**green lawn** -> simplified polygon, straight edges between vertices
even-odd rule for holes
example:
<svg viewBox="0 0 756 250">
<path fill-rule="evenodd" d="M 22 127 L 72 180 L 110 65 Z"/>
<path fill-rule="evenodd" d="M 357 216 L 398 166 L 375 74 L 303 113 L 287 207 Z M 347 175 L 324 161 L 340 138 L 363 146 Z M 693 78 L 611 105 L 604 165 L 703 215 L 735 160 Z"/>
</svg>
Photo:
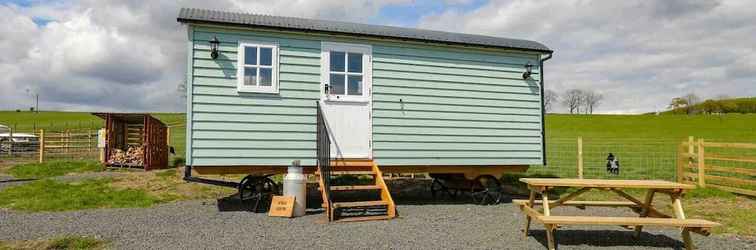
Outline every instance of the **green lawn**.
<svg viewBox="0 0 756 250">
<path fill-rule="evenodd" d="M 5 188 L 0 193 L 0 206 L 16 210 L 33 212 L 40 211 L 63 211 L 98 208 L 146 207 L 159 203 L 160 199 L 150 195 L 145 190 L 133 189 L 117 189 L 110 186 L 111 180 L 107 179 L 94 179 L 86 180 L 76 183 L 66 183 L 48 179 L 45 179 L 22 185 Z"/>
<path fill-rule="evenodd" d="M 14 249 L 18 250 L 23 249 L 37 249 L 60 250 L 69 250 L 92 249 L 106 249 L 107 242 L 101 239 L 94 237 L 80 236 L 68 235 L 51 239 L 26 240 L 18 241 L 0 241 L 0 250 L 9 250 Z"/>
<path fill-rule="evenodd" d="M 23 179 L 30 178 L 42 178 L 65 175 L 71 173 L 91 172 L 103 170 L 104 167 L 99 163 L 95 161 L 49 161 L 51 162 L 39 163 L 31 163 L 15 165 L 8 170 L 8 172 L 15 177 Z"/>
<path fill-rule="evenodd" d="M 551 114 L 546 116 L 546 132 L 548 138 L 570 138 L 581 136 L 588 138 L 641 139 L 682 141 L 689 136 L 724 141 L 731 141 L 756 142 L 756 114 L 699 115 L 690 116 L 684 115 L 578 115 Z"/>
</svg>

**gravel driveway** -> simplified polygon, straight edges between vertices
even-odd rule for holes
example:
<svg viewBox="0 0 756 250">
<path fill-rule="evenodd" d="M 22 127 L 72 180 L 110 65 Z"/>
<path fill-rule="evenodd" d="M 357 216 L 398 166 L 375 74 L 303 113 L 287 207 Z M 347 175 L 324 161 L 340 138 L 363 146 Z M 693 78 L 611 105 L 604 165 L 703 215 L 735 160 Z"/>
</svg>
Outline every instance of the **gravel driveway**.
<svg viewBox="0 0 756 250">
<path fill-rule="evenodd" d="M 228 248 L 232 249 L 251 248 L 300 249 L 378 248 L 463 249 L 477 248 L 492 249 L 544 249 L 545 239 L 543 227 L 534 222 L 532 234 L 524 240 L 520 231 L 523 227 L 524 219 L 520 212 L 511 204 L 484 206 L 465 204 L 398 205 L 400 217 L 395 220 L 354 223 L 341 223 L 323 224 L 323 214 L 317 213 L 294 219 L 272 218 L 265 215 L 239 211 L 220 212 L 216 200 L 181 202 L 161 205 L 153 208 L 125 209 L 101 209 L 70 212 L 44 213 L 24 213 L 0 211 L 0 240 L 18 240 L 57 237 L 65 234 L 98 236 L 111 241 L 111 247 L 118 249 L 209 249 Z M 631 237 L 632 231 L 616 227 L 563 227 L 557 233 L 560 249 L 682 249 L 679 231 L 672 229 L 648 228 L 638 242 Z M 701 249 L 756 249 L 756 241 L 718 236 L 704 237 L 693 234 L 694 243 Z M 553 212 L 588 213 L 617 214 L 617 211 L 604 211 L 600 208 L 583 211 L 571 208 L 563 208 Z"/>
</svg>

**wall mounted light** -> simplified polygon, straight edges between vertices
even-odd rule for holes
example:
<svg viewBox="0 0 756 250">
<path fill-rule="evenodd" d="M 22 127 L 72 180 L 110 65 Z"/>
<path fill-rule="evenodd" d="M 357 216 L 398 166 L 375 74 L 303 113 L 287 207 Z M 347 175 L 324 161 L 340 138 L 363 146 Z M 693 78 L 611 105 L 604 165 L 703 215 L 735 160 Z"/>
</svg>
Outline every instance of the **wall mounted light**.
<svg viewBox="0 0 756 250">
<path fill-rule="evenodd" d="M 522 77 L 525 81 L 526 80 L 530 77 L 532 73 L 532 69 L 533 65 L 529 62 L 525 65 L 524 64 L 525 71 L 522 75 Z"/>
<path fill-rule="evenodd" d="M 219 54 L 218 49 L 220 42 L 217 37 L 218 36 L 214 36 L 212 40 L 209 41 L 211 49 L 211 58 L 216 60 Z"/>
</svg>

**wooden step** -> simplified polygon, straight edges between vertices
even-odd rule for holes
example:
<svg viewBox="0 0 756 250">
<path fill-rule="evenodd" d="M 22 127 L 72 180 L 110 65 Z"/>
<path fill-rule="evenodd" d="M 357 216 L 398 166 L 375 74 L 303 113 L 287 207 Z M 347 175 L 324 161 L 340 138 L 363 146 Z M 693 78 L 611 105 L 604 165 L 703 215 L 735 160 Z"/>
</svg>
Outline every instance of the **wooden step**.
<svg viewBox="0 0 756 250">
<path fill-rule="evenodd" d="M 370 167 L 374 164 L 373 160 L 369 159 L 341 159 L 337 160 L 331 160 L 330 162 L 332 167 Z"/>
<path fill-rule="evenodd" d="M 359 222 L 363 221 L 380 220 L 388 220 L 393 218 L 387 215 L 376 215 L 374 216 L 360 216 L 341 218 L 335 221 L 338 222 Z"/>
<path fill-rule="evenodd" d="M 381 188 L 380 186 L 374 185 L 358 185 L 356 186 L 331 186 L 331 191 L 353 191 L 372 190 L 380 190 Z"/>
<path fill-rule="evenodd" d="M 375 173 L 371 171 L 333 171 L 332 170 L 331 175 L 374 175 Z"/>
<path fill-rule="evenodd" d="M 382 201 L 360 201 L 358 202 L 336 202 L 332 204 L 334 209 L 335 208 L 344 208 L 363 207 L 380 206 L 384 206 L 388 205 L 388 202 Z"/>
</svg>

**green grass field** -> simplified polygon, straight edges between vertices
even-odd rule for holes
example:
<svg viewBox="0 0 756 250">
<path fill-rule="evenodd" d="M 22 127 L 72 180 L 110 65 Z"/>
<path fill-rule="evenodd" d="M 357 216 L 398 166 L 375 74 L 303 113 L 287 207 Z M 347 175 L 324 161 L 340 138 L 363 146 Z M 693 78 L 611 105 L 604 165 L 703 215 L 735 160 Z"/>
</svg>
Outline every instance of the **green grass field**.
<svg viewBox="0 0 756 250">
<path fill-rule="evenodd" d="M 711 141 L 734 142 L 749 142 L 756 143 L 756 114 L 697 115 L 693 116 L 683 115 L 574 115 L 552 114 L 546 116 L 547 152 L 548 167 L 532 167 L 530 172 L 538 174 L 548 174 L 563 177 L 576 177 L 577 137 L 583 137 L 585 177 L 603 178 L 674 179 L 674 169 L 678 144 L 690 136 Z M 73 128 L 96 129 L 102 127 L 102 120 L 88 113 L 82 112 L 43 112 L 39 113 L 4 111 L 0 111 L 0 124 L 6 124 L 23 131 L 34 128 L 55 129 Z M 154 115 L 171 126 L 171 145 L 176 148 L 177 157 L 183 157 L 185 153 L 185 115 L 177 113 L 159 113 Z M 606 155 L 610 152 L 618 156 L 623 170 L 619 176 L 606 175 L 605 166 Z"/>
</svg>

